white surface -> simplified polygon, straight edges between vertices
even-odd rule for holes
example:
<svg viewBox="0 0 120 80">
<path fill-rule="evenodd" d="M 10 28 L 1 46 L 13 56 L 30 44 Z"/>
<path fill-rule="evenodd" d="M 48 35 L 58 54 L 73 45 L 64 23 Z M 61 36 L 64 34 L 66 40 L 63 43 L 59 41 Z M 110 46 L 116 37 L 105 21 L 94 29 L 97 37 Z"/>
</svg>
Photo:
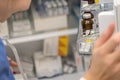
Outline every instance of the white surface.
<svg viewBox="0 0 120 80">
<path fill-rule="evenodd" d="M 108 11 L 106 12 L 101 12 L 98 17 L 99 21 L 99 29 L 100 35 L 108 26 L 109 28 L 109 24 L 114 21 L 115 16 L 114 15 L 114 11 Z"/>
<path fill-rule="evenodd" d="M 73 28 L 75 29 L 69 29 L 57 31 L 51 32 L 42 33 L 34 35 L 23 37 L 10 39 L 9 42 L 12 44 L 21 43 L 33 41 L 41 40 L 53 37 L 66 35 L 70 35 L 77 34 L 77 28 Z"/>
</svg>

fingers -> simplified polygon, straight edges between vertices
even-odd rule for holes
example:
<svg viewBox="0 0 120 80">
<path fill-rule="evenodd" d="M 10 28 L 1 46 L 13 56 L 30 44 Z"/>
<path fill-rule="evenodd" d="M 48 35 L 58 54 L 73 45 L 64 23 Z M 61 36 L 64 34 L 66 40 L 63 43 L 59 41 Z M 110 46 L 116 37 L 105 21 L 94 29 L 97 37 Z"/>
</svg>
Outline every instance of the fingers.
<svg viewBox="0 0 120 80">
<path fill-rule="evenodd" d="M 120 47 L 119 47 L 112 53 L 114 54 L 111 54 L 112 59 L 116 61 L 116 63 L 120 62 Z"/>
<path fill-rule="evenodd" d="M 13 69 L 14 67 L 18 67 L 17 63 L 11 59 L 12 58 L 7 57 L 10 65 L 10 69 L 13 73 L 14 70 Z"/>
<path fill-rule="evenodd" d="M 97 40 L 95 43 L 94 48 L 98 48 L 102 46 L 112 35 L 114 31 L 114 23 L 111 23 L 109 27 L 105 30 Z"/>
<path fill-rule="evenodd" d="M 17 67 L 18 65 L 15 61 L 11 61 L 10 64 L 12 67 Z"/>
<path fill-rule="evenodd" d="M 11 59 L 12 58 L 7 57 L 10 65 L 13 67 L 17 67 L 18 66 L 16 62 Z"/>
<path fill-rule="evenodd" d="M 120 32 L 119 32 L 115 34 L 102 46 L 103 51 L 104 49 L 105 51 L 104 52 L 108 53 L 112 53 L 116 48 L 116 46 L 117 48 L 120 43 Z"/>
<path fill-rule="evenodd" d="M 10 69 L 13 73 L 14 71 L 14 67 L 18 67 L 17 63 L 15 61 L 11 60 L 9 61 L 10 67 Z"/>
</svg>

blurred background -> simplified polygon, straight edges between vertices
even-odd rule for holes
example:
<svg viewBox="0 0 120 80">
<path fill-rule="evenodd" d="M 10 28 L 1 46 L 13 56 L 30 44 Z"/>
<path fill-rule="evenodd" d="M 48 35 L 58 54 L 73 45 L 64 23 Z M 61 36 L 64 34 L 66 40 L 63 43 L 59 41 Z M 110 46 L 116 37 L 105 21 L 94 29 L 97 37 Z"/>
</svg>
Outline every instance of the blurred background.
<svg viewBox="0 0 120 80">
<path fill-rule="evenodd" d="M 91 53 L 91 46 L 87 44 L 86 50 L 85 51 L 81 48 L 85 47 L 84 42 L 91 42 L 91 38 L 86 40 L 86 41 L 81 42 L 81 36 L 83 40 L 84 35 L 85 37 L 84 31 L 88 31 L 89 29 L 93 29 L 92 33 L 96 33 L 98 30 L 98 21 L 97 16 L 99 12 L 103 10 L 98 4 L 98 0 L 91 0 L 92 2 L 89 0 L 32 0 L 32 3 L 29 10 L 28 11 L 20 12 L 13 14 L 6 22 L 2 23 L 0 23 L 0 36 L 9 40 L 9 42 L 15 46 L 19 54 L 22 65 L 23 68 L 25 73 L 28 77 L 31 80 L 79 80 L 80 76 L 82 76 L 85 71 L 89 69 Z M 84 30 L 83 31 L 84 27 L 81 23 L 81 22 L 86 19 L 89 18 L 94 22 L 93 26 L 89 26 L 95 28 L 88 28 Z M 16 79 L 17 80 L 23 80 L 18 68 L 14 68 L 14 72 Z M 15 60 L 15 58 L 10 48 L 6 45 L 8 56 Z M 84 15 L 86 13 L 94 16 L 94 19 L 93 17 Z M 80 48 L 79 50 L 77 49 Z"/>
</svg>

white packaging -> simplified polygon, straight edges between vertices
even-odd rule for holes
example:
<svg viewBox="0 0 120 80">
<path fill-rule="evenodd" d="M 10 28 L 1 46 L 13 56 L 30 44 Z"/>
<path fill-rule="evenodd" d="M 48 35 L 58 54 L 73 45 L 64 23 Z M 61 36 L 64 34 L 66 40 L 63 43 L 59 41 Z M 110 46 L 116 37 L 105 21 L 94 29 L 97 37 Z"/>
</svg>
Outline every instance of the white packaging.
<svg viewBox="0 0 120 80">
<path fill-rule="evenodd" d="M 73 67 L 69 67 L 68 72 L 70 74 L 72 74 L 73 73 L 75 69 Z"/>
<path fill-rule="evenodd" d="M 82 55 L 83 54 L 85 53 L 84 49 L 85 51 L 86 43 L 82 42 L 81 41 L 79 51 Z"/>
<path fill-rule="evenodd" d="M 55 1 L 51 1 L 53 12 L 54 16 L 58 15 L 57 4 L 56 5 Z"/>
<path fill-rule="evenodd" d="M 58 6 L 58 12 L 60 15 L 64 13 L 63 8 L 63 6 L 61 2 L 60 1 L 56 1 L 56 2 Z"/>
<path fill-rule="evenodd" d="M 62 65 L 61 58 L 57 56 L 55 57 L 46 57 L 44 56 L 40 53 L 35 53 L 34 56 L 34 60 L 35 66 L 36 74 L 38 78 L 45 77 L 50 77 L 54 76 L 58 74 L 61 74 L 62 72 Z"/>
<path fill-rule="evenodd" d="M 30 30 L 31 30 L 31 25 L 29 20 L 20 20 L 16 21 L 13 21 L 13 32 L 25 31 Z"/>
<path fill-rule="evenodd" d="M 8 28 L 7 21 L 3 22 L 5 23 L 0 23 L 0 37 L 4 39 L 8 39 L 9 37 L 8 32 Z"/>
<path fill-rule="evenodd" d="M 49 16 L 53 16 L 52 4 L 49 2 L 47 2 L 45 3 L 47 15 Z"/>
<path fill-rule="evenodd" d="M 64 65 L 63 71 L 65 72 L 63 73 L 67 73 L 68 71 L 69 66 L 68 65 Z"/>
<path fill-rule="evenodd" d="M 41 18 L 37 12 L 33 9 L 32 8 L 33 12 L 32 10 L 33 14 L 33 19 L 36 33 L 37 32 L 42 31 L 55 30 L 62 29 L 63 28 L 67 28 L 68 27 L 67 20 L 67 15 L 63 15 L 51 17 L 45 18 Z"/>
<path fill-rule="evenodd" d="M 63 10 L 65 14 L 68 14 L 69 12 L 68 3 L 64 0 L 62 0 L 63 6 Z"/>
<path fill-rule="evenodd" d="M 44 40 L 44 47 L 43 52 L 45 56 L 57 56 L 58 54 L 58 37 L 53 37 L 55 38 L 49 38 Z"/>
<path fill-rule="evenodd" d="M 32 34 L 32 27 L 30 21 L 28 17 L 28 13 L 26 12 L 21 12 L 19 13 L 18 13 L 12 16 L 12 21 L 13 19 L 12 23 L 12 27 L 11 30 L 12 28 L 11 32 L 11 36 L 14 37 L 22 36 Z"/>
<path fill-rule="evenodd" d="M 86 54 L 90 54 L 91 52 L 90 53 L 91 49 L 92 45 L 91 47 L 92 43 L 91 42 L 87 42 L 85 46 L 84 51 Z"/>
<path fill-rule="evenodd" d="M 32 72 L 33 70 L 33 64 L 28 62 L 22 61 L 21 62 L 21 63 L 23 67 L 24 71 Z"/>
<path fill-rule="evenodd" d="M 88 6 L 88 1 L 84 1 L 82 0 L 81 3 L 82 3 L 82 7 L 84 7 Z"/>
</svg>

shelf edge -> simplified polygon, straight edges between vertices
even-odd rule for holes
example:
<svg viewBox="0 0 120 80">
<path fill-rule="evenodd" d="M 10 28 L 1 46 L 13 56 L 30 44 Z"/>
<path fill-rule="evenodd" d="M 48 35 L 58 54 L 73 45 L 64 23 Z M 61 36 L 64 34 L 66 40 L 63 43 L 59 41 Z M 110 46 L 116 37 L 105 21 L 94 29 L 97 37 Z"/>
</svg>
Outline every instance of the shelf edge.
<svg viewBox="0 0 120 80">
<path fill-rule="evenodd" d="M 64 30 L 58 31 L 50 32 L 39 34 L 29 36 L 25 37 L 17 38 L 11 39 L 8 41 L 12 44 L 22 43 L 27 42 L 33 41 L 42 40 L 48 38 L 60 36 L 67 35 L 72 35 L 77 34 L 78 29 L 76 28 L 72 29 Z"/>
</svg>

